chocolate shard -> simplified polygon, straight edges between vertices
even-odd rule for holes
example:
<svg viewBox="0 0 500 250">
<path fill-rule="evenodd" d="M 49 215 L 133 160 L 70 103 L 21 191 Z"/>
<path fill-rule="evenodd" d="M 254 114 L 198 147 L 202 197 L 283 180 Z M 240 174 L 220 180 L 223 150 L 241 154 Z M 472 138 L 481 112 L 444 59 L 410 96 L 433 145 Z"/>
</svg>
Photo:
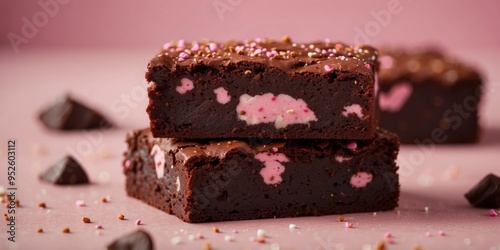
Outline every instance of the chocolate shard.
<svg viewBox="0 0 500 250">
<path fill-rule="evenodd" d="M 59 185 L 64 185 L 85 184 L 89 183 L 88 177 L 85 171 L 82 167 L 74 158 L 70 156 L 66 156 L 57 162 L 46 171 L 39 176 L 41 180 L 45 181 Z"/>
<path fill-rule="evenodd" d="M 468 192 L 465 196 L 471 205 L 478 207 L 485 208 L 500 208 L 500 177 L 493 174 L 490 174 L 485 177 Z"/>
<path fill-rule="evenodd" d="M 112 125 L 103 115 L 79 102 L 68 95 L 65 95 L 60 97 L 49 107 L 40 113 L 39 118 L 47 128 L 57 130 L 71 130 L 94 129 L 110 128 Z"/>
<path fill-rule="evenodd" d="M 110 243 L 107 247 L 108 250 L 153 250 L 153 242 L 151 236 L 143 230 L 138 230 L 115 240 L 114 242 Z"/>
</svg>

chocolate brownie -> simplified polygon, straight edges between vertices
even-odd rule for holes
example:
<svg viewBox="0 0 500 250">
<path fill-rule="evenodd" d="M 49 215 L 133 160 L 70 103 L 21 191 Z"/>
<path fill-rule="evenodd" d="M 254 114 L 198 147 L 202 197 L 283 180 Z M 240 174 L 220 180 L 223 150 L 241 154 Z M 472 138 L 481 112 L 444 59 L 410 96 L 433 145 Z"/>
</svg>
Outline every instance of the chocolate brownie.
<svg viewBox="0 0 500 250">
<path fill-rule="evenodd" d="M 200 222 L 319 215 L 389 210 L 397 207 L 399 194 L 398 168 L 395 163 L 399 147 L 397 136 L 382 129 L 377 130 L 375 139 L 359 141 L 335 140 L 272 140 L 266 139 L 228 140 L 197 140 L 193 141 L 159 138 L 154 138 L 148 129 L 129 132 L 126 137 L 129 149 L 124 155 L 123 170 L 126 177 L 126 190 L 128 194 L 168 213 L 173 214 L 187 222 L 196 223 Z"/>
<path fill-rule="evenodd" d="M 337 139 L 373 139 L 376 128 L 374 82 L 376 78 L 378 50 L 368 46 L 353 47 L 342 43 L 327 41 L 308 43 L 295 43 L 286 37 L 281 41 L 259 39 L 244 41 L 229 41 L 225 43 L 206 41 L 188 43 L 182 40 L 165 44 L 162 51 L 149 62 L 146 78 L 150 85 L 148 92 L 150 101 L 147 110 L 153 135 L 159 138 L 183 138 L 191 139 L 214 138 L 244 138 L 255 137 L 264 138 Z"/>
<path fill-rule="evenodd" d="M 475 69 L 436 49 L 426 49 L 410 51 L 392 49 L 394 50 L 382 50 L 380 58 L 380 89 L 378 102 L 380 107 L 380 126 L 396 133 L 403 143 L 433 143 L 437 144 L 444 143 L 466 143 L 475 142 L 479 139 L 478 108 L 482 93 L 481 89 L 482 81 L 480 74 Z"/>
</svg>

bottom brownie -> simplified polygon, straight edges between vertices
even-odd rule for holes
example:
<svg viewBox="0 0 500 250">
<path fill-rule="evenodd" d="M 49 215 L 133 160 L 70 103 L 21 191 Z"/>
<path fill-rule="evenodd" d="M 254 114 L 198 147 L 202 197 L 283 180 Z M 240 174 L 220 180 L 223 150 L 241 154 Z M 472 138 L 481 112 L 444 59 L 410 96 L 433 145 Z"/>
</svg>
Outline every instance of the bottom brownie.
<svg viewBox="0 0 500 250">
<path fill-rule="evenodd" d="M 395 135 L 379 128 L 374 139 L 366 141 L 322 140 L 271 140 L 261 139 L 210 141 L 206 140 L 188 141 L 152 137 L 148 129 L 129 132 L 127 136 L 128 150 L 125 154 L 124 164 L 124 172 L 126 176 L 126 190 L 128 194 L 164 211 L 174 215 L 187 222 L 195 223 L 199 222 L 320 215 L 389 210 L 397 207 L 399 194 L 398 168 L 395 163 L 400 143 Z"/>
</svg>

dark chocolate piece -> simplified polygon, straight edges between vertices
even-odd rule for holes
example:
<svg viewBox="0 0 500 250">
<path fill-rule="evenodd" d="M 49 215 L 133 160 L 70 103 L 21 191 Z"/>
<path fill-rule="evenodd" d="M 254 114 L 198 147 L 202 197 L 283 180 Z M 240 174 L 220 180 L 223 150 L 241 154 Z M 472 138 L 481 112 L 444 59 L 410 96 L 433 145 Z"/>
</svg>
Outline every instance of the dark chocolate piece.
<svg viewBox="0 0 500 250">
<path fill-rule="evenodd" d="M 174 215 L 187 222 L 197 223 L 199 222 L 304 216 L 389 210 L 397 207 L 399 194 L 398 168 L 395 163 L 399 147 L 397 136 L 384 130 L 378 130 L 374 139 L 362 141 L 326 140 L 269 140 L 259 139 L 210 141 L 206 140 L 187 141 L 152 137 L 151 132 L 147 129 L 127 133 L 128 150 L 125 154 L 124 165 L 124 172 L 126 176 L 126 190 L 128 194 L 164 211 Z"/>
<path fill-rule="evenodd" d="M 426 144 L 457 143 L 469 143 L 478 141 L 480 130 L 478 122 L 478 107 L 482 94 L 481 86 L 483 81 L 477 70 L 449 56 L 435 50 L 426 49 L 410 51 L 382 50 L 380 59 L 380 72 L 379 76 L 380 90 L 378 94 L 378 101 L 380 109 L 380 126 L 398 134 L 402 143 Z"/>
<path fill-rule="evenodd" d="M 47 128 L 57 130 L 71 130 L 94 129 L 102 129 L 109 128 L 113 125 L 98 112 L 90 108 L 69 96 L 70 95 L 64 95 L 59 98 L 49 107 L 40 113 L 39 117 L 42 122 Z"/>
<path fill-rule="evenodd" d="M 152 239 L 150 235 L 146 232 L 142 230 L 136 230 L 136 231 L 121 237 L 117 239 L 113 242 L 108 245 L 107 248 L 109 250 L 151 250 L 154 248 Z"/>
<path fill-rule="evenodd" d="M 82 167 L 74 158 L 70 156 L 66 156 L 57 162 L 43 173 L 40 175 L 40 179 L 45 181 L 59 185 L 88 184 L 89 180 L 85 171 Z"/>
<path fill-rule="evenodd" d="M 465 195 L 470 204 L 477 207 L 486 208 L 500 208 L 500 177 L 493 174 L 490 174 L 485 177 L 468 192 Z"/>
<path fill-rule="evenodd" d="M 370 46 L 355 47 L 336 42 L 292 43 L 289 39 L 279 42 L 261 39 L 251 41 L 218 43 L 207 41 L 188 43 L 181 41 L 166 44 L 163 50 L 149 62 L 146 80 L 152 84 L 148 89 L 150 101 L 147 110 L 153 135 L 159 138 L 187 138 L 191 139 L 214 138 L 255 138 L 316 139 L 373 139 L 376 128 L 374 83 L 376 78 L 377 59 L 378 51 Z"/>
</svg>

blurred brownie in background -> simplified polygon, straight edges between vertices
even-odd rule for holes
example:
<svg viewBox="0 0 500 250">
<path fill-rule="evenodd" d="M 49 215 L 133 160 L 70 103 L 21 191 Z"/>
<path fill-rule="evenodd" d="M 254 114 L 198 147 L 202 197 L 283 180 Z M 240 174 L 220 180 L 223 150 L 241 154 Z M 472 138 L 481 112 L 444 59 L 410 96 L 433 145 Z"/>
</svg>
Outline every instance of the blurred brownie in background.
<svg viewBox="0 0 500 250">
<path fill-rule="evenodd" d="M 459 61 L 458 60 L 435 49 L 428 49 L 408 50 L 382 49 L 379 59 L 380 65 L 378 100 L 380 111 L 380 126 L 398 134 L 402 143 L 428 144 L 455 143 L 468 143 L 477 142 L 479 138 L 478 107 L 482 93 L 482 78 L 476 69 Z"/>
</svg>

